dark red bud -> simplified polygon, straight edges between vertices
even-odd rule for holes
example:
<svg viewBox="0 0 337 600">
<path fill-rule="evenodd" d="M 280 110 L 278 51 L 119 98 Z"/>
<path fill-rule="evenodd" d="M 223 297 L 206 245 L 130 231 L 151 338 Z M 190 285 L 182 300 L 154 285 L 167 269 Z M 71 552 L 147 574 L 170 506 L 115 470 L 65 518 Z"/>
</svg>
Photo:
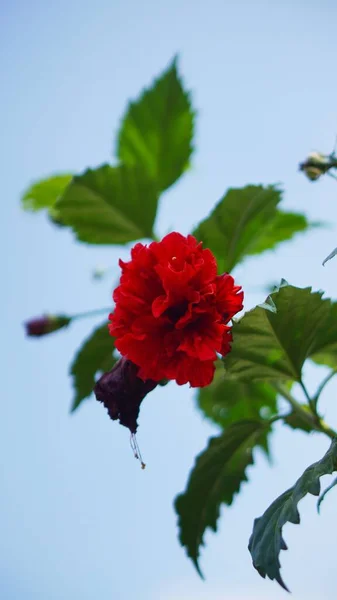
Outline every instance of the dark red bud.
<svg viewBox="0 0 337 600">
<path fill-rule="evenodd" d="M 26 328 L 26 334 L 29 336 L 41 336 L 46 335 L 67 326 L 70 322 L 72 318 L 62 315 L 48 315 L 30 320 L 24 324 Z"/>
<path fill-rule="evenodd" d="M 144 381 L 137 376 L 138 368 L 135 364 L 123 357 L 118 361 L 110 372 L 104 374 L 97 382 L 94 388 L 94 392 L 97 400 L 103 403 L 111 419 L 115 420 L 119 419 L 120 424 L 128 427 L 131 433 L 135 434 L 138 426 L 137 420 L 139 413 L 141 403 L 145 396 L 157 386 L 157 382 L 153 381 L 149 379 Z"/>
</svg>

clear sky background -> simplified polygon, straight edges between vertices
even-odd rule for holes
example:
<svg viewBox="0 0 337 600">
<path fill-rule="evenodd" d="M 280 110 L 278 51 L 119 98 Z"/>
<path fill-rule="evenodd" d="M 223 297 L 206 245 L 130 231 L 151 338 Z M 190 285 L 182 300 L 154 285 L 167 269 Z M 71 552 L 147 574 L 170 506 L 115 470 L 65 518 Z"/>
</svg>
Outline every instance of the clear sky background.
<svg viewBox="0 0 337 600">
<path fill-rule="evenodd" d="M 3 348 L 0 435 L 1 492 L 0 501 L 0 597 L 6 600 L 131 600 L 257 600 L 286 598 L 286 594 L 274 583 L 262 580 L 253 568 L 246 548 L 254 517 L 260 516 L 272 500 L 292 484 L 308 464 L 323 456 L 329 441 L 316 434 L 309 436 L 276 427 L 272 442 L 273 469 L 259 453 L 249 473 L 249 481 L 232 509 L 223 508 L 218 534 L 207 533 L 201 563 L 207 582 L 201 581 L 178 543 L 173 498 L 184 489 L 195 455 L 203 449 L 216 428 L 205 422 L 194 406 L 193 391 L 172 384 L 149 395 L 142 407 L 138 439 L 148 469 L 142 472 L 132 455 L 127 430 L 110 421 L 101 405 L 93 401 L 84 402 L 76 414 L 69 416 L 72 391 L 67 369 L 77 347 L 101 319 L 75 323 L 70 329 L 39 340 L 25 340 L 22 321 L 47 311 L 71 313 L 109 305 L 111 289 L 117 274 L 117 261 L 126 249 L 87 246 L 75 242 L 71 232 L 53 227 L 44 216 L 21 213 L 19 196 L 31 181 L 61 171 L 79 171 L 112 159 L 116 131 L 127 102 L 167 66 L 175 52 L 181 53 L 180 67 L 198 113 L 193 169 L 163 197 L 156 227 L 160 235 L 173 228 L 185 233 L 210 211 L 228 186 L 280 182 L 285 190 L 283 208 L 305 212 L 313 220 L 326 220 L 331 227 L 302 236 L 259 259 L 248 259 L 234 274 L 246 289 L 246 308 L 265 299 L 258 286 L 285 278 L 292 284 L 324 290 L 327 295 L 337 299 L 337 259 L 322 267 L 322 260 L 337 244 L 337 183 L 328 177 L 312 185 L 296 168 L 311 150 L 331 152 L 337 132 L 336 37 L 337 6 L 334 0 L 269 2 L 211 0 L 199 4 L 190 0 L 163 2 L 151 0 L 42 1 L 6 0 L 1 4 L 0 37 L 1 93 L 0 127 L 3 228 L 1 237 L 2 281 L 1 307 Z M 326 500 L 318 518 L 313 497 L 301 502 L 302 525 L 284 528 L 289 550 L 281 555 L 284 578 L 298 600 L 334 599 L 336 588 L 336 490 Z M 332 426 L 337 426 L 336 381 L 325 391 L 321 408 Z M 116 268 L 110 279 L 93 284 L 90 273 L 97 263 Z M 326 369 L 308 368 L 307 385 L 313 391 Z"/>
</svg>

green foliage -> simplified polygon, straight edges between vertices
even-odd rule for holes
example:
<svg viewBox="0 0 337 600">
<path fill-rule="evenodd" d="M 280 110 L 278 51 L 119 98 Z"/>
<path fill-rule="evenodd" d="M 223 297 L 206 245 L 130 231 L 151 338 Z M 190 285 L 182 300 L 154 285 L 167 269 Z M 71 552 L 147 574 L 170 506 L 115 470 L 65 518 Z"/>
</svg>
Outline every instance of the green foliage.
<svg viewBox="0 0 337 600">
<path fill-rule="evenodd" d="M 281 191 L 275 186 L 248 185 L 240 189 L 229 189 L 209 216 L 197 226 L 193 233 L 199 241 L 203 241 L 205 247 L 210 248 L 217 258 L 219 272 L 231 272 L 235 266 L 247 256 L 261 253 L 274 248 L 281 242 L 291 239 L 296 233 L 306 230 L 314 225 L 309 223 L 304 215 L 293 213 L 284 213 L 277 209 L 282 196 Z"/>
<path fill-rule="evenodd" d="M 63 226 L 63 222 L 55 206 L 56 202 L 61 196 L 73 178 L 73 174 L 59 174 L 46 179 L 35 182 L 29 187 L 21 198 L 22 206 L 27 211 L 35 212 L 47 209 L 51 221 L 56 225 Z"/>
<path fill-rule="evenodd" d="M 337 302 L 332 302 L 329 300 L 325 300 L 326 306 L 326 317 L 320 332 L 319 335 L 319 339 L 315 339 L 315 343 L 314 350 L 311 356 L 312 360 L 319 364 L 322 364 L 337 369 Z"/>
<path fill-rule="evenodd" d="M 210 420 L 224 428 L 237 421 L 245 419 L 250 419 L 269 418 L 276 414 L 276 406 L 277 394 L 274 388 L 270 384 L 262 382 L 247 382 L 239 380 L 224 373 L 222 361 L 218 361 L 215 376 L 211 385 L 198 389 L 197 402 L 198 406 L 205 416 Z"/>
<path fill-rule="evenodd" d="M 232 352 L 222 361 L 218 360 L 214 380 L 209 386 L 198 390 L 197 404 L 204 416 L 222 428 L 222 434 L 209 440 L 208 446 L 197 458 L 184 493 L 178 496 L 175 503 L 179 523 L 180 541 L 200 574 L 199 555 L 207 529 L 216 530 L 222 504 L 230 506 L 247 477 L 247 468 L 253 464 L 254 449 L 260 448 L 269 456 L 268 440 L 272 422 L 282 421 L 291 428 L 326 433 L 331 439 L 337 434 L 320 418 L 316 404 L 331 376 L 325 378 L 311 399 L 301 379 L 303 364 L 308 359 L 329 366 L 337 373 L 337 305 L 309 288 L 303 289 L 292 286 L 283 281 L 280 287 L 272 291 L 264 303 L 245 314 L 241 320 L 234 321 Z M 34 212 L 44 209 L 55 224 L 71 227 L 78 240 L 91 244 L 125 244 L 141 239 L 156 239 L 154 228 L 160 194 L 176 182 L 189 166 L 192 153 L 195 115 L 189 94 L 183 86 L 175 58 L 170 65 L 137 100 L 129 104 L 122 120 L 116 146 L 117 166 L 106 164 L 74 176 L 68 172 L 33 183 L 22 197 L 23 209 Z M 219 272 L 231 271 L 246 258 L 275 248 L 281 243 L 319 224 L 309 222 L 303 214 L 284 212 L 278 208 L 283 194 L 277 186 L 248 185 L 239 189 L 229 189 L 208 217 L 197 226 L 193 234 L 216 255 Z M 307 469 L 294 486 L 275 500 L 261 518 L 256 519 L 249 545 L 255 567 L 263 577 L 274 579 L 286 589 L 280 574 L 279 553 L 286 548 L 281 529 L 288 522 L 299 523 L 298 502 L 308 493 L 320 495 L 320 476 L 337 471 L 337 439 L 334 439 L 324 458 Z M 110 371 L 118 359 L 106 322 L 93 331 L 78 351 L 71 366 L 74 389 L 73 411 L 91 394 L 99 373 Z M 72 317 L 58 316 L 62 323 L 51 323 L 54 317 L 48 316 L 45 330 L 31 335 L 42 335 L 69 323 Z M 301 383 L 308 405 L 300 404 L 289 392 L 294 381 Z M 277 393 L 281 394 L 291 407 L 286 416 L 277 412 Z M 329 490 L 337 484 L 337 477 L 319 498 L 318 507 Z M 158 385 L 166 385 L 169 381 L 163 380 Z"/>
<path fill-rule="evenodd" d="M 159 191 L 164 190 L 173 184 L 188 167 L 192 149 L 194 113 L 192 109 L 188 93 L 184 89 L 177 71 L 177 62 L 175 58 L 170 66 L 154 83 L 151 88 L 145 90 L 137 101 L 130 104 L 124 117 L 118 137 L 117 156 L 124 164 L 132 166 L 137 165 L 155 181 Z"/>
<path fill-rule="evenodd" d="M 50 178 L 41 180 L 34 183 L 27 189 L 21 199 L 23 208 L 28 211 L 39 211 L 43 209 L 49 209 L 53 207 L 58 199 L 63 193 L 73 176 L 74 175 L 68 173 L 66 174 L 61 174 L 50 177 Z"/>
<path fill-rule="evenodd" d="M 327 350 L 335 347 L 332 342 L 333 336 L 329 330 L 331 323 L 331 316 L 335 311 L 334 305 L 328 299 L 322 299 L 322 292 L 313 293 L 310 288 L 299 288 L 286 284 L 271 294 L 264 305 L 258 306 L 244 315 L 233 327 L 233 337 L 234 341 L 231 352 L 224 361 L 227 372 L 243 380 L 251 381 L 264 380 L 268 381 L 277 380 L 285 380 L 300 381 L 304 361 L 310 357 L 318 359 L 327 356 Z M 334 328 L 337 342 L 337 327 L 334 323 Z"/>
<path fill-rule="evenodd" d="M 265 449 L 267 442 L 268 422 L 245 420 L 231 425 L 221 436 L 212 438 L 206 450 L 197 457 L 195 465 L 190 475 L 186 491 L 175 499 L 175 507 L 179 518 L 178 523 L 181 544 L 186 547 L 187 554 L 191 558 L 199 573 L 202 577 L 198 562 L 200 545 L 203 545 L 203 537 L 206 529 L 210 528 L 216 531 L 221 503 L 231 505 L 235 495 L 239 490 L 242 482 L 247 481 L 246 468 L 253 463 L 253 448 L 259 445 Z"/>
<path fill-rule="evenodd" d="M 191 154 L 194 124 L 194 115 L 188 94 L 183 88 L 177 69 L 175 58 L 169 68 L 156 80 L 151 88 L 144 91 L 139 100 L 130 104 L 122 122 L 118 137 L 117 155 L 122 163 L 115 167 L 105 165 L 93 170 L 89 169 L 81 175 L 62 174 L 34 183 L 21 198 L 24 209 L 35 211 L 47 209 L 54 224 L 71 226 L 80 241 L 95 244 L 123 244 L 142 238 L 154 238 L 153 226 L 156 215 L 159 193 L 174 183 L 188 167 Z"/>
<path fill-rule="evenodd" d="M 123 244 L 141 238 L 153 238 L 153 226 L 156 214 L 158 198 L 154 183 L 137 167 L 129 167 L 122 165 L 115 167 L 104 165 L 94 170 L 89 169 L 79 176 L 75 176 L 60 200 L 56 203 L 56 207 L 64 223 L 72 227 L 78 239 L 84 242 L 95 244 Z"/>
<path fill-rule="evenodd" d="M 73 378 L 73 382 L 75 394 L 71 410 L 76 410 L 82 401 L 91 395 L 95 382 L 95 376 L 100 372 L 106 372 L 112 369 L 113 365 L 117 362 L 117 358 L 113 354 L 114 347 L 113 342 L 113 338 L 109 335 L 107 321 L 93 331 L 91 335 L 87 338 L 77 353 L 71 366 L 71 374 Z"/>
<path fill-rule="evenodd" d="M 330 474 L 337 470 L 337 439 L 333 439 L 329 449 L 323 458 L 306 469 L 294 486 L 285 492 L 272 503 L 262 516 L 254 521 L 253 532 L 250 539 L 249 548 L 253 561 L 254 566 L 262 577 L 268 576 L 271 580 L 276 580 L 285 590 L 288 590 L 281 576 L 279 556 L 281 550 L 286 550 L 287 546 L 282 536 L 282 528 L 287 523 L 300 524 L 300 517 L 297 507 L 300 500 L 309 493 L 316 496 L 320 494 L 320 479 L 323 475 Z"/>
<path fill-rule="evenodd" d="M 248 254 L 258 254 L 270 249 L 275 248 L 278 244 L 291 239 L 298 233 L 304 232 L 311 228 L 326 226 L 319 222 L 308 222 L 307 218 L 302 214 L 277 210 L 274 217 L 263 230 L 259 238 L 255 242 L 252 250 Z"/>
</svg>

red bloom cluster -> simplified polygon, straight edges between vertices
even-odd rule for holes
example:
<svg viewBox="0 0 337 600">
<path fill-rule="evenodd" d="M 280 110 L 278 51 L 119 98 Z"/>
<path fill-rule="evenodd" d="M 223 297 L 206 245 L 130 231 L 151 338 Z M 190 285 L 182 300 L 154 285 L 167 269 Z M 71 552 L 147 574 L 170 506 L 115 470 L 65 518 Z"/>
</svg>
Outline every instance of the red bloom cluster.
<svg viewBox="0 0 337 600">
<path fill-rule="evenodd" d="M 243 306 L 243 293 L 229 274 L 217 275 L 216 259 L 210 250 L 204 249 L 191 234 L 186 237 L 173 231 L 160 242 L 152 242 L 148 247 L 138 242 L 131 252 L 131 261 L 126 263 L 120 260 L 122 272 L 119 285 L 114 292 L 115 312 L 109 315 L 110 322 L 110 334 L 115 337 L 115 345 L 122 355 L 139 367 L 138 378 L 159 381 L 165 379 L 176 380 L 179 385 L 189 382 L 192 387 L 202 387 L 211 383 L 215 371 L 214 363 L 218 353 L 224 356 L 230 351 L 231 329 L 228 323 Z"/>
</svg>

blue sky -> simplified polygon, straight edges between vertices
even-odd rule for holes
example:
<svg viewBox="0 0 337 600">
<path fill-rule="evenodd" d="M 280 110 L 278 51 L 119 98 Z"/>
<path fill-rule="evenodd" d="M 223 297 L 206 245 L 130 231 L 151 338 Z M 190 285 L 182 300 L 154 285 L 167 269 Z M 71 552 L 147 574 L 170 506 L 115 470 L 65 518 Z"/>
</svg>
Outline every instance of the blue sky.
<svg viewBox="0 0 337 600">
<path fill-rule="evenodd" d="M 195 411 L 192 391 L 172 385 L 151 394 L 143 405 L 138 440 L 148 467 L 143 473 L 132 456 L 127 431 L 109 420 L 102 407 L 93 401 L 85 402 L 75 415 L 68 415 L 72 392 L 66 369 L 77 347 L 101 319 L 76 323 L 71 329 L 40 340 L 25 340 L 21 323 L 27 318 L 48 311 L 69 313 L 109 305 L 112 280 L 92 284 L 91 271 L 98 264 L 114 267 L 125 249 L 92 247 L 75 243 L 72 232 L 53 227 L 44 216 L 21 213 L 19 196 L 31 181 L 59 171 L 79 171 L 113 158 L 114 138 L 128 99 L 133 98 L 179 53 L 181 70 L 198 112 L 194 166 L 178 185 L 163 196 L 157 223 L 159 235 L 173 228 L 185 233 L 211 210 L 226 188 L 251 183 L 281 183 L 285 191 L 283 208 L 305 212 L 311 219 L 328 221 L 329 227 L 299 238 L 260 259 L 249 259 L 234 274 L 247 290 L 246 308 L 263 300 L 263 293 L 249 290 L 283 277 L 293 284 L 324 290 L 329 297 L 337 298 L 336 259 L 322 268 L 322 260 L 337 244 L 337 183 L 328 177 L 312 185 L 296 169 L 310 150 L 331 151 L 337 131 L 335 59 L 337 50 L 335 2 L 254 2 L 215 0 L 199 4 L 186 0 L 161 3 L 152 1 L 40 2 L 11 1 L 2 6 L 0 60 L 2 81 L 0 121 L 3 207 L 6 225 L 1 237 L 3 290 L 2 303 L 4 351 L 0 441 L 2 493 L 0 499 L 0 594 L 3 599 L 47 600 L 130 600 L 255 600 L 286 597 L 276 584 L 261 579 L 252 567 L 246 546 L 254 518 L 260 515 L 274 498 L 292 484 L 309 463 L 321 457 L 329 444 L 326 439 L 276 428 L 272 443 L 273 469 L 259 453 L 244 490 L 233 509 L 223 509 L 218 535 L 207 533 L 201 563 L 207 579 L 202 583 L 177 542 L 173 497 L 184 489 L 193 459 L 216 430 Z M 302 527 L 286 526 L 285 534 L 290 550 L 282 555 L 283 574 L 296 599 L 335 598 L 335 549 L 336 497 L 331 492 L 318 518 L 313 497 L 301 503 Z M 332 382 L 323 396 L 322 407 L 327 420 L 337 427 L 336 382 Z M 307 385 L 313 390 L 326 370 L 310 367 L 307 371 Z"/>
</svg>

